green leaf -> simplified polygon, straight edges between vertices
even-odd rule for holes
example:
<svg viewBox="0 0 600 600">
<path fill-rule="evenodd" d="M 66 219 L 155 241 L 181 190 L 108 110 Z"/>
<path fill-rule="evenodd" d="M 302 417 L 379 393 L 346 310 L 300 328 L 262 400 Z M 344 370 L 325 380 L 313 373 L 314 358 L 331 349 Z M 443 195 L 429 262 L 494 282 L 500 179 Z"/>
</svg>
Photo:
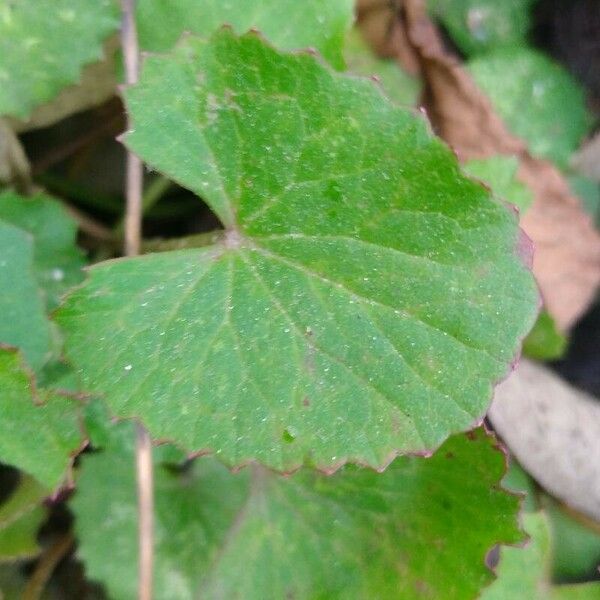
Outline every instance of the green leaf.
<svg viewBox="0 0 600 600">
<path fill-rule="evenodd" d="M 541 506 L 545 510 L 534 516 L 534 526 L 526 529 L 534 539 L 532 543 L 539 550 L 541 545 L 546 546 L 544 539 L 550 536 L 551 545 L 545 548 L 545 552 L 550 554 L 549 558 L 544 558 L 540 563 L 543 567 L 543 573 L 538 573 L 538 577 L 550 578 L 559 581 L 581 581 L 595 577 L 597 568 L 600 563 L 600 535 L 564 511 L 557 502 L 547 495 L 537 491 L 533 479 L 511 458 L 508 472 L 502 481 L 502 486 L 508 490 L 525 494 L 521 508 L 528 513 L 534 513 Z M 535 548 L 530 551 L 525 547 L 525 553 L 519 561 L 519 555 L 515 554 L 507 560 L 514 563 L 515 571 L 519 569 L 520 561 L 525 565 L 536 552 Z M 581 591 L 562 586 L 552 597 L 562 597 L 563 592 L 566 598 L 572 593 L 575 599 L 580 592 L 586 598 L 585 586 L 581 586 Z M 516 573 L 507 576 L 515 581 L 520 576 Z M 513 567 L 504 565 L 503 569 L 510 571 Z M 504 589 L 503 584 L 496 583 L 500 589 Z M 552 568 L 548 570 L 548 560 Z M 542 527 L 542 520 L 547 524 Z M 544 595 L 540 600 L 546 600 Z M 541 529 L 541 533 L 535 533 Z"/>
<path fill-rule="evenodd" d="M 26 370 L 17 352 L 9 350 L 0 350 L 0 461 L 24 470 L 50 489 L 57 487 L 63 480 L 69 464 L 83 442 L 78 420 L 78 407 L 75 401 L 50 391 L 35 388 L 32 374 Z"/>
<path fill-rule="evenodd" d="M 5 502 L 0 505 L 0 564 L 4 561 L 12 561 L 35 556 L 39 551 L 39 546 L 37 540 L 37 533 L 46 516 L 46 511 L 41 505 L 42 500 L 48 495 L 47 490 L 31 477 L 21 476 L 16 488 Z"/>
<path fill-rule="evenodd" d="M 531 9 L 535 0 L 428 0 L 427 5 L 432 15 L 441 21 L 450 34 L 453 40 L 465 54 L 470 55 L 480 54 L 500 46 L 522 45 L 526 43 L 531 23 Z"/>
<path fill-rule="evenodd" d="M 201 0 L 139 0 L 136 13 L 140 44 L 144 50 L 155 51 L 170 50 L 179 39 L 183 32 L 191 32 L 207 37 L 224 24 L 230 25 L 240 34 L 252 28 L 258 29 L 275 45 L 283 49 L 315 48 L 337 69 L 344 69 L 342 50 L 345 36 L 353 21 L 353 0 L 271 0 Z"/>
<path fill-rule="evenodd" d="M 21 349 L 30 365 L 37 371 L 50 356 L 52 345 L 50 324 L 47 320 L 42 295 L 38 287 L 34 265 L 34 249 L 33 238 L 23 230 L 0 220 L 0 293 L 0 344 L 12 345 Z"/>
<path fill-rule="evenodd" d="M 461 173 L 453 154 L 430 134 L 423 120 L 387 101 L 372 82 L 331 72 L 309 55 L 279 54 L 253 34 L 237 38 L 225 29 L 209 44 L 190 37 L 172 56 L 148 58 L 140 85 L 127 93 L 135 128 L 126 142 L 153 167 L 202 195 L 228 228 L 221 241 L 211 246 L 109 262 L 92 269 L 88 283 L 74 292 L 56 315 L 66 334 L 66 353 L 81 375 L 84 389 L 102 394 L 113 414 L 140 417 L 156 438 L 175 440 L 188 450 L 213 449 L 230 465 L 253 459 L 285 472 L 308 462 L 328 470 L 350 460 L 381 467 L 396 453 L 432 450 L 451 433 L 468 428 L 484 414 L 495 382 L 505 375 L 522 338 L 533 323 L 537 293 L 532 277 L 516 255 L 518 233 L 515 215 Z"/>
<path fill-rule="evenodd" d="M 596 582 L 585 583 L 568 585 L 561 585 L 553 587 L 551 591 L 550 600 L 597 600 L 600 596 L 600 583 Z"/>
<path fill-rule="evenodd" d="M 537 509 L 537 504 L 535 492 L 535 483 L 531 478 L 516 461 L 511 455 L 507 472 L 502 481 L 502 485 L 504 489 L 517 493 L 523 496 L 521 507 L 522 510 L 528 512 L 535 512 Z"/>
<path fill-rule="evenodd" d="M 566 337 L 560 332 L 559 332 L 553 319 L 547 311 L 542 311 L 539 316 L 533 328 L 526 338 L 523 345 L 523 352 L 525 356 L 537 360 L 555 360 L 561 358 L 566 350 L 568 342 Z"/>
<path fill-rule="evenodd" d="M 410 75 L 403 70 L 397 61 L 389 59 L 383 59 L 376 56 L 363 38 L 358 29 L 353 29 L 347 37 L 344 52 L 348 71 L 358 75 L 369 76 L 376 76 L 386 96 L 401 106 L 413 106 L 417 104 L 421 89 L 421 84 L 419 79 Z"/>
<path fill-rule="evenodd" d="M 500 562 L 496 570 L 498 578 L 481 596 L 481 600 L 545 600 L 548 596 L 550 536 L 547 520 L 543 513 L 531 513 L 523 515 L 523 524 L 525 529 L 530 536 L 530 540 L 525 548 L 502 548 L 500 552 Z"/>
<path fill-rule="evenodd" d="M 500 562 L 496 569 L 497 579 L 481 596 L 481 600 L 566 600 L 590 600 L 599 598 L 600 584 L 596 583 L 569 585 L 553 585 L 551 581 L 551 569 L 552 553 L 563 544 L 563 538 L 558 535 L 552 535 L 547 515 L 541 512 L 523 514 L 523 525 L 530 538 L 524 548 L 502 548 L 500 554 Z"/>
<path fill-rule="evenodd" d="M 463 170 L 470 175 L 478 179 L 490 187 L 493 193 L 498 197 L 513 204 L 519 208 L 521 215 L 525 213 L 533 201 L 533 193 L 516 178 L 519 165 L 518 159 L 514 156 L 504 156 L 498 155 L 486 159 L 472 160 L 463 165 Z"/>
<path fill-rule="evenodd" d="M 246 468 L 234 475 L 210 457 L 199 459 L 181 474 L 157 466 L 155 482 L 155 526 L 156 536 L 155 593 L 157 598 L 237 598 L 266 600 L 287 598 L 308 599 L 425 598 L 470 599 L 493 578 L 483 562 L 487 551 L 496 542 L 513 543 L 521 539 L 516 522 L 518 499 L 499 489 L 498 482 L 504 470 L 504 457 L 480 428 L 470 435 L 451 438 L 433 458 L 399 458 L 382 474 L 366 469 L 346 467 L 330 478 L 306 469 L 290 477 L 278 477 L 259 467 Z M 133 451 L 116 445 L 102 453 L 85 456 L 71 507 L 75 514 L 79 551 L 90 577 L 105 584 L 111 597 L 125 600 L 136 597 L 137 565 L 137 517 Z"/>
<path fill-rule="evenodd" d="M 61 295 L 67 290 L 80 282 L 82 278 L 81 270 L 85 263 L 82 252 L 76 246 L 77 227 L 74 221 L 58 201 L 44 194 L 40 194 L 26 198 L 10 191 L 0 193 L 0 219 L 26 231 L 34 237 L 34 266 L 39 286 L 45 291 L 48 310 L 54 309 L 59 303 Z"/>
<path fill-rule="evenodd" d="M 556 502 L 549 498 L 544 498 L 544 506 L 549 518 L 553 538 L 559 542 L 554 545 L 553 560 L 553 571 L 554 577 L 561 581 L 577 581 L 594 577 L 600 564 L 600 534 L 579 522 L 565 512 Z"/>
<path fill-rule="evenodd" d="M 0 106 L 0 115 L 9 115 L 25 118 L 35 106 L 53 99 L 61 89 L 78 81 L 82 67 L 101 58 L 103 41 L 116 31 L 119 23 L 115 3 L 111 0 L 19 0 L 0 0 Z"/>
<path fill-rule="evenodd" d="M 511 131 L 525 140 L 534 155 L 552 160 L 562 167 L 566 167 L 571 156 L 585 134 L 591 121 L 585 105 L 585 94 L 580 86 L 566 70 L 539 52 L 523 48 L 512 48 L 498 50 L 473 60 L 467 65 L 476 82 L 489 97 L 492 103 Z"/>
</svg>

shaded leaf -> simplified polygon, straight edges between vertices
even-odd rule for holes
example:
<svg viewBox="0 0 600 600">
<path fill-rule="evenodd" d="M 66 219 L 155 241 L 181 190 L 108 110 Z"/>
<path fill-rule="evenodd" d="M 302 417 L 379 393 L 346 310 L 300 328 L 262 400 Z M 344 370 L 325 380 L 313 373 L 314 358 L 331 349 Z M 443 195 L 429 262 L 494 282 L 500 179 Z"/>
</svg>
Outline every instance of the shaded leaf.
<svg viewBox="0 0 600 600">
<path fill-rule="evenodd" d="M 78 407 L 75 401 L 46 390 L 35 388 L 32 375 L 23 365 L 17 352 L 9 350 L 0 350 L 0 461 L 23 470 L 51 489 L 56 488 L 63 480 L 70 462 L 83 443 L 78 421 Z"/>
<path fill-rule="evenodd" d="M 42 500 L 48 494 L 47 490 L 31 477 L 21 476 L 16 488 L 5 502 L 0 505 L 0 562 L 17 560 L 34 556 L 39 552 L 37 537 L 38 530 L 46 517 L 46 511 L 41 505 Z"/>
<path fill-rule="evenodd" d="M 468 69 L 477 84 L 490 98 L 494 107 L 512 132 L 526 141 L 532 155 L 551 160 L 563 167 L 567 166 L 572 154 L 578 146 L 587 131 L 591 121 L 586 109 L 584 91 L 570 74 L 555 62 L 538 52 L 523 48 L 499 50 L 468 62 Z"/>
<path fill-rule="evenodd" d="M 348 466 L 330 478 L 305 469 L 290 477 L 278 477 L 259 467 L 247 468 L 233 475 L 212 458 L 197 459 L 188 471 L 178 474 L 159 467 L 156 471 L 156 540 L 155 591 L 157 598 L 242 598 L 246 599 L 379 598 L 443 598 L 449 600 L 472 597 L 493 578 L 483 563 L 486 552 L 494 542 L 514 543 L 521 538 L 516 525 L 518 500 L 497 488 L 504 466 L 503 456 L 494 446 L 493 440 L 478 429 L 469 436 L 452 437 L 433 458 L 398 458 L 383 474 Z M 90 577 L 104 583 L 113 598 L 136 598 L 137 563 L 136 502 L 132 449 L 125 451 L 117 445 L 102 453 L 86 456 L 71 506 L 75 513 L 79 551 Z"/>
<path fill-rule="evenodd" d="M 577 520 L 566 512 L 558 503 L 547 496 L 542 503 L 548 516 L 553 539 L 556 540 L 553 551 L 553 571 L 554 577 L 561 581 L 579 581 L 596 576 L 598 567 L 600 563 L 600 533 L 586 526 L 581 519 Z"/>
<path fill-rule="evenodd" d="M 9 117 L 8 119 L 14 131 L 21 133 L 51 126 L 66 118 L 77 113 L 98 107 L 112 97 L 117 95 L 117 71 L 115 67 L 116 53 L 119 46 L 119 36 L 116 32 L 103 43 L 103 55 L 99 61 L 93 62 L 84 66 L 76 82 L 64 88 L 49 101 L 39 105 L 24 119 Z"/>
<path fill-rule="evenodd" d="M 38 194 L 32 197 L 23 197 L 13 192 L 7 191 L 0 194 L 0 219 L 18 227 L 31 234 L 34 242 L 34 266 L 39 286 L 45 291 L 47 307 L 50 311 L 58 305 L 61 295 L 67 290 L 81 281 L 82 276 L 81 270 L 85 263 L 82 252 L 76 247 L 76 224 L 59 202 L 44 194 Z"/>
<path fill-rule="evenodd" d="M 555 360 L 562 357 L 567 347 L 567 340 L 565 336 L 557 330 L 556 325 L 553 319 L 546 311 L 542 311 L 539 316 L 533 328 L 526 338 L 523 345 L 523 352 L 525 356 L 537 360 Z"/>
<path fill-rule="evenodd" d="M 467 55 L 481 54 L 497 47 L 519 45 L 526 43 L 531 23 L 531 9 L 535 0 L 457 0 L 428 0 L 427 5 L 432 15 L 441 21 L 448 31 L 459 48 Z"/>
<path fill-rule="evenodd" d="M 202 195 L 228 228 L 221 241 L 207 247 L 110 262 L 93 268 L 87 285 L 75 291 L 56 316 L 66 334 L 66 352 L 83 377 L 84 389 L 103 394 L 113 414 L 140 417 L 155 437 L 175 440 L 189 450 L 212 449 L 231 465 L 253 458 L 285 472 L 307 462 L 332 470 L 349 459 L 383 467 L 395 453 L 434 449 L 449 433 L 468 428 L 483 415 L 494 383 L 503 377 L 535 315 L 536 290 L 530 274 L 517 257 L 518 230 L 515 216 L 475 183 L 462 176 L 451 152 L 430 134 L 423 120 L 387 101 L 372 82 L 333 73 L 310 56 L 278 54 L 253 34 L 238 38 L 223 30 L 208 44 L 190 37 L 172 56 L 148 58 L 140 84 L 126 94 L 135 129 L 126 140 L 150 165 Z"/>
<path fill-rule="evenodd" d="M 0 222 L 0 296 L 0 344 L 12 345 L 21 349 L 29 364 L 35 369 L 39 369 L 50 356 L 52 346 L 50 324 L 46 318 L 43 298 L 38 286 L 34 264 L 34 247 L 33 238 L 23 230 L 1 220 Z"/>
<path fill-rule="evenodd" d="M 35 106 L 54 98 L 61 89 L 79 80 L 82 66 L 102 58 L 102 42 L 117 29 L 119 21 L 115 3 L 110 0 L 22 0 L 16 1 L 0 0 L 0 115 L 9 115 L 25 118 Z"/>
<path fill-rule="evenodd" d="M 258 29 L 275 45 L 284 49 L 315 48 L 333 65 L 339 69 L 344 67 L 342 51 L 345 36 L 353 20 L 353 0 L 306 0 L 299 2 L 292 0 L 202 0 L 138 0 L 136 18 L 139 32 L 140 45 L 144 50 L 157 51 L 170 50 L 180 38 L 183 32 L 191 32 L 207 37 L 224 24 L 230 25 L 240 34 L 252 28 Z"/>
</svg>

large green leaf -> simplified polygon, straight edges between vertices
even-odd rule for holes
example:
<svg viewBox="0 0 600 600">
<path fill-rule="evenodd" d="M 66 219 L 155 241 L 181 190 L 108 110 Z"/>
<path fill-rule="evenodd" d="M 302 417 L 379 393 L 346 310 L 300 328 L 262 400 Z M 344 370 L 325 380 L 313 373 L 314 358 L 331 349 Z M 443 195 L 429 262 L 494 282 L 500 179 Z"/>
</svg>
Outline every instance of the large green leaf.
<svg viewBox="0 0 600 600">
<path fill-rule="evenodd" d="M 342 53 L 344 38 L 353 21 L 353 0 L 262 0 L 139 0 L 136 13 L 141 47 L 145 50 L 160 51 L 171 49 L 185 31 L 190 31 L 207 37 L 224 24 L 231 25 L 237 32 L 242 33 L 252 28 L 258 29 L 274 44 L 284 49 L 315 48 L 337 68 L 344 68 Z"/>
<path fill-rule="evenodd" d="M 504 470 L 504 458 L 482 430 L 450 439 L 433 458 L 398 458 L 383 474 L 348 466 L 330 478 L 306 469 L 290 477 L 278 477 L 259 467 L 246 468 L 234 476 L 212 458 L 197 459 L 189 469 L 178 474 L 157 465 L 155 521 L 156 540 L 155 589 L 156 598 L 182 599 L 194 598 L 261 599 L 414 599 L 419 598 L 470 599 L 493 578 L 484 563 L 486 553 L 495 542 L 515 543 L 520 537 L 516 524 L 518 499 L 499 489 L 498 482 Z M 133 452 L 117 445 L 85 458 L 71 506 L 75 513 L 79 551 L 90 577 L 105 583 L 111 596 L 123 600 L 137 597 L 136 501 Z"/>
<path fill-rule="evenodd" d="M 79 425 L 77 403 L 73 400 L 43 389 L 36 389 L 32 376 L 23 365 L 17 352 L 9 350 L 0 350 L 0 461 L 24 470 L 50 489 L 54 488 L 62 482 L 66 471 L 73 457 L 82 445 L 83 438 Z"/>
<path fill-rule="evenodd" d="M 225 29 L 208 44 L 190 37 L 173 55 L 148 59 L 140 85 L 127 93 L 135 130 L 126 142 L 152 166 L 203 196 L 228 228 L 220 241 L 208 247 L 109 262 L 92 269 L 89 282 L 71 296 L 56 317 L 66 333 L 66 353 L 81 375 L 86 389 L 103 395 L 114 414 L 140 417 L 155 437 L 176 440 L 189 450 L 213 449 L 232 465 L 254 458 L 277 469 L 290 470 L 307 461 L 329 470 L 349 459 L 383 467 L 395 453 L 432 450 L 452 432 L 468 428 L 484 414 L 495 382 L 503 377 L 535 315 L 536 292 L 532 277 L 517 257 L 517 217 L 480 186 L 462 175 L 452 153 L 430 134 L 423 120 L 387 101 L 372 81 L 335 74 L 308 55 L 280 54 L 251 34 L 238 38 Z"/>
<path fill-rule="evenodd" d="M 53 309 L 58 305 L 61 295 L 68 289 L 78 283 L 82 278 L 81 270 L 85 263 L 82 252 L 76 247 L 76 236 L 77 228 L 75 223 L 58 201 L 44 194 L 38 194 L 32 197 L 23 197 L 11 191 L 0 193 L 0 219 L 19 227 L 32 235 L 34 242 L 34 267 L 40 287 L 45 291 L 48 309 Z"/>
<path fill-rule="evenodd" d="M 44 303 L 38 284 L 34 267 L 34 246 L 33 239 L 27 232 L 1 220 L 0 221 L 0 343 L 18 347 L 22 350 L 30 365 L 35 369 L 39 369 L 51 354 L 51 339 L 50 324 L 46 318 Z"/>
<path fill-rule="evenodd" d="M 113 0 L 20 0 L 0 0 L 0 115 L 26 117 L 34 107 L 52 99 L 64 87 L 78 81 L 83 65 L 102 58 L 102 43 L 118 26 L 118 13 Z"/>
<path fill-rule="evenodd" d="M 453 40 L 465 54 L 469 55 L 481 53 L 500 46 L 520 45 L 526 43 L 531 23 L 531 10 L 535 0 L 427 0 L 427 4 L 431 13 L 441 21 L 451 35 Z"/>
<path fill-rule="evenodd" d="M 574 151 L 580 143 L 590 124 L 590 118 L 586 109 L 584 91 L 566 70 L 539 52 L 524 48 L 510 48 L 495 51 L 471 61 L 468 67 L 476 82 L 490 98 L 494 106 L 511 131 L 525 140 L 533 154 L 555 161 L 560 166 L 566 167 Z"/>
<path fill-rule="evenodd" d="M 39 552 L 39 546 L 37 540 L 37 536 L 39 528 L 46 517 L 46 511 L 40 502 L 48 495 L 47 490 L 31 477 L 21 476 L 16 488 L 0 507 L 0 562 L 17 560 L 34 556 Z"/>
</svg>

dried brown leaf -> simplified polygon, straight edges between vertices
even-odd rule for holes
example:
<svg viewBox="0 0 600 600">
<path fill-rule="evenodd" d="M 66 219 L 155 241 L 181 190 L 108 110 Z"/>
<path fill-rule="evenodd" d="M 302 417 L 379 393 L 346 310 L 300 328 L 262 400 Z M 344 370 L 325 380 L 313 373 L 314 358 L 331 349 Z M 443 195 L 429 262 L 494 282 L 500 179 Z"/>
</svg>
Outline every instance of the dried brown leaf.
<svg viewBox="0 0 600 600">
<path fill-rule="evenodd" d="M 399 25 L 402 19 L 401 1 L 377 0 L 357 0 L 357 22 L 365 38 L 369 43 L 375 53 L 384 58 L 393 58 L 397 60 L 404 71 L 412 75 L 417 75 L 420 71 L 419 57 L 407 37 L 405 28 Z"/>
</svg>

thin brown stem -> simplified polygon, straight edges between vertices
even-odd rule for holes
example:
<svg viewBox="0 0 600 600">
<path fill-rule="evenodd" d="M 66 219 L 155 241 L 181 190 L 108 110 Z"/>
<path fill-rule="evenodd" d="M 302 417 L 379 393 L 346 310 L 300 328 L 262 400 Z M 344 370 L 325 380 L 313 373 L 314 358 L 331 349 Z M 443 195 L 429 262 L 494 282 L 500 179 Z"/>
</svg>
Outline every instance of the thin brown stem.
<svg viewBox="0 0 600 600">
<path fill-rule="evenodd" d="M 139 600 L 152 600 L 153 564 L 153 478 L 152 449 L 150 437 L 144 426 L 138 423 L 136 435 L 136 467 L 137 477 L 139 536 L 138 540 L 139 552 L 138 595 Z M 143 186 L 143 166 L 139 158 L 128 151 L 127 158 L 126 187 L 125 254 L 131 256 L 139 255 L 141 243 L 142 202 Z M 137 82 L 139 69 L 139 52 L 135 20 L 135 0 L 121 0 L 122 16 L 121 40 L 125 64 L 126 82 L 129 86 Z M 128 128 L 131 124 L 128 119 Z"/>
<path fill-rule="evenodd" d="M 125 255 L 132 256 L 139 254 L 141 242 L 142 202 L 143 188 L 143 166 L 141 160 L 132 153 L 128 151 L 127 156 L 126 187 L 125 247 Z M 122 8 L 122 19 L 121 40 L 125 65 L 126 83 L 130 85 L 137 83 L 139 68 L 139 53 L 135 20 L 135 0 L 121 0 Z M 131 128 L 131 123 L 128 115 L 128 128 Z"/>
<path fill-rule="evenodd" d="M 139 551 L 138 596 L 139 600 L 151 600 L 152 596 L 153 562 L 153 478 L 152 449 L 150 436 L 144 426 L 138 423 L 136 427 L 136 458 L 138 503 Z"/>
</svg>

